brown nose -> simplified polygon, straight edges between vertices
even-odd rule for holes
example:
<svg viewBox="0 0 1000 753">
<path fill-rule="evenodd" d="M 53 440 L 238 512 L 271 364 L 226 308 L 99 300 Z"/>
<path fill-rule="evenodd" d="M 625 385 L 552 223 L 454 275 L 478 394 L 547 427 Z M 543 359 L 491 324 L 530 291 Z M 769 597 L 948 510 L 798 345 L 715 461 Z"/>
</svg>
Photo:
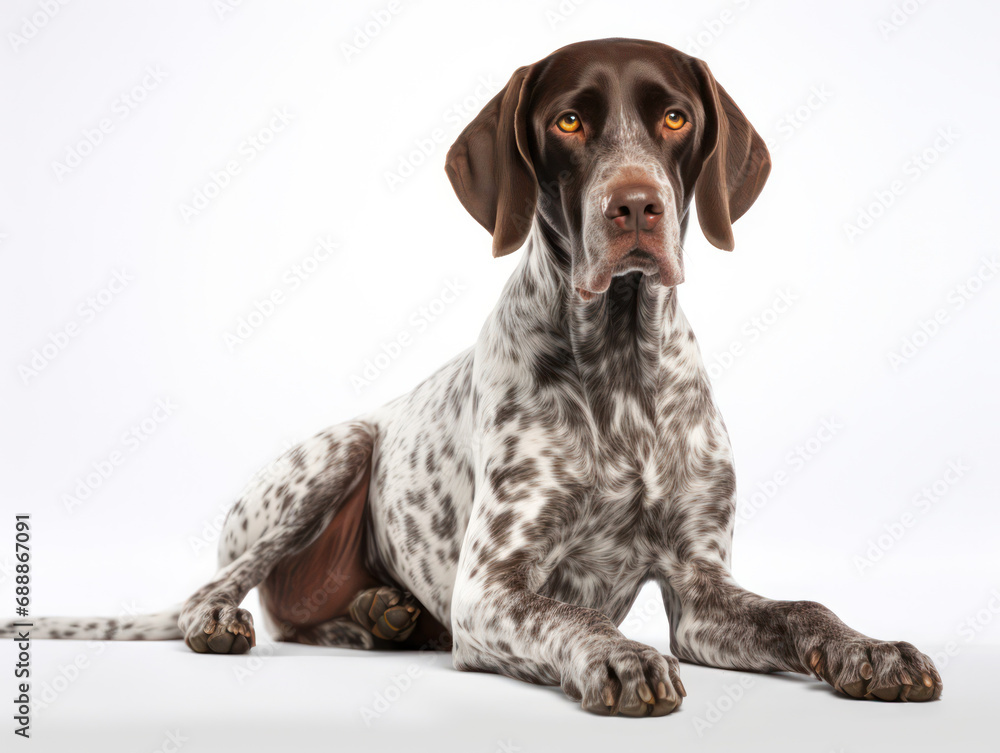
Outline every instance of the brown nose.
<svg viewBox="0 0 1000 753">
<path fill-rule="evenodd" d="M 653 186 L 638 184 L 617 187 L 610 195 L 604 212 L 605 216 L 619 228 L 626 231 L 649 231 L 653 229 L 663 214 L 664 206 L 660 193 Z"/>
</svg>

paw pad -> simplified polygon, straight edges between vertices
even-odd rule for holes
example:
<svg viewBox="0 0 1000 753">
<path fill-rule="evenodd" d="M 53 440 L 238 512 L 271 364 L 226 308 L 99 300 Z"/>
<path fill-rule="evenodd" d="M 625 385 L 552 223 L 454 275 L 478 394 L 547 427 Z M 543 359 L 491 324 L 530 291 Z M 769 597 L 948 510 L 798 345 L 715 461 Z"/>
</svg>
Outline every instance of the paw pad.
<svg viewBox="0 0 1000 753">
<path fill-rule="evenodd" d="M 350 613 L 355 622 L 369 630 L 373 635 L 384 640 L 401 641 L 410 636 L 415 629 L 420 610 L 412 596 L 406 594 L 400 590 L 388 586 L 367 589 L 359 593 L 351 603 Z"/>
</svg>

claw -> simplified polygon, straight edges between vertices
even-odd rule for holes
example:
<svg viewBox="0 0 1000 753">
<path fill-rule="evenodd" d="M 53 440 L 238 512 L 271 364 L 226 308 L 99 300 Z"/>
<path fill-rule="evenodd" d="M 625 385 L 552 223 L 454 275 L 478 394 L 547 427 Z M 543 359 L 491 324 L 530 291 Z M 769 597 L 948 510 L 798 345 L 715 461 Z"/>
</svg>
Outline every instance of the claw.
<svg viewBox="0 0 1000 753">
<path fill-rule="evenodd" d="M 638 687 L 638 694 L 642 701 L 648 704 L 653 704 L 655 701 L 652 691 L 647 683 L 643 682 Z"/>
<path fill-rule="evenodd" d="M 864 662 L 860 668 L 860 673 L 862 678 L 866 680 L 870 680 L 873 676 L 873 670 L 871 664 L 868 662 Z"/>
<path fill-rule="evenodd" d="M 821 674 L 823 669 L 822 655 L 819 649 L 813 649 L 810 653 L 808 659 L 810 665 L 815 675 L 821 678 Z"/>
<path fill-rule="evenodd" d="M 681 697 L 686 697 L 687 693 L 685 688 L 681 680 L 678 678 L 674 680 Z"/>
<path fill-rule="evenodd" d="M 605 705 L 610 708 L 615 705 L 615 700 L 613 692 L 611 688 L 606 686 L 603 690 L 602 694 Z"/>
<path fill-rule="evenodd" d="M 928 688 L 932 688 L 934 683 L 932 677 L 927 673 L 922 673 L 922 681 L 924 686 Z"/>
<path fill-rule="evenodd" d="M 657 684 L 656 693 L 658 699 L 663 700 L 668 697 L 665 683 L 661 681 Z"/>
<path fill-rule="evenodd" d="M 840 690 L 850 696 L 855 698 L 864 697 L 866 690 L 866 682 L 863 680 L 857 680 L 857 681 L 845 684 Z"/>
<path fill-rule="evenodd" d="M 881 688 L 871 691 L 873 695 L 884 701 L 894 701 L 898 699 L 899 695 L 898 691 L 893 687 L 889 687 L 885 688 Z"/>
</svg>

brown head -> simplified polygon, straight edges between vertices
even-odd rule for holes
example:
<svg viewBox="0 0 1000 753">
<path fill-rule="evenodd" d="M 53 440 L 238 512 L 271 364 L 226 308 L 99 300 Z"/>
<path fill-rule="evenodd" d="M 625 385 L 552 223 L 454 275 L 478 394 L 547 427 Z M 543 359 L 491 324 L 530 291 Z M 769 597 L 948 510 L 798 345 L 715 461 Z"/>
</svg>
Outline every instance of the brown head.
<svg viewBox="0 0 1000 753">
<path fill-rule="evenodd" d="M 692 197 L 706 238 L 719 249 L 733 250 L 732 224 L 749 209 L 764 186 L 771 162 L 764 142 L 703 62 L 665 45 L 641 40 L 609 39 L 570 44 L 538 62 L 518 69 L 507 84 L 465 129 L 447 154 L 446 171 L 462 204 L 493 236 L 493 255 L 506 255 L 523 245 L 536 214 L 547 236 L 567 255 L 574 287 L 585 301 L 605 291 L 614 276 L 640 271 L 671 287 L 684 281 L 681 242 Z"/>
</svg>

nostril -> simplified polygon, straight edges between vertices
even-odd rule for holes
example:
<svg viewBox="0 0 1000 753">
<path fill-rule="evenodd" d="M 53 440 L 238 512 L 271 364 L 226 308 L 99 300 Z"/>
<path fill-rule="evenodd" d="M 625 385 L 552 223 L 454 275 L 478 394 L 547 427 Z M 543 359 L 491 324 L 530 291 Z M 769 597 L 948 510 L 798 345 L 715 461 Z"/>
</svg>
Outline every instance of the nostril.
<svg viewBox="0 0 1000 753">
<path fill-rule="evenodd" d="M 607 219 L 611 221 L 619 228 L 626 231 L 646 231 L 654 228 L 665 211 L 664 199 L 659 190 L 650 184 L 641 183 L 635 184 L 618 185 L 606 198 L 604 213 Z"/>
</svg>

